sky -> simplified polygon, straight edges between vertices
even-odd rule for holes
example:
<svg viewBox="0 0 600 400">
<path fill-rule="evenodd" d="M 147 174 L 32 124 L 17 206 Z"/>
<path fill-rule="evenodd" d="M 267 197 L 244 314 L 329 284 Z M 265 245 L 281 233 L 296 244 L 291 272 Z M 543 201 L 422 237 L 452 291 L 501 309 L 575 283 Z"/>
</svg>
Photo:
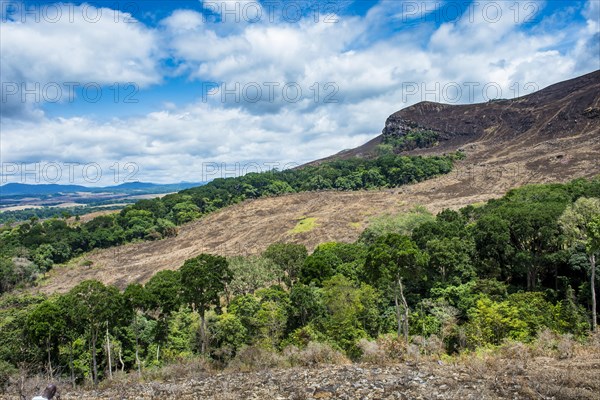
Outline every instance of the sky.
<svg viewBox="0 0 600 400">
<path fill-rule="evenodd" d="M 218 0 L 115 0 L 66 3 L 0 0 L 0 183 L 73 183 L 99 186 L 139 180 L 161 183 L 196 182 L 277 168 L 284 169 L 363 144 L 380 133 L 389 114 L 421 101 L 463 104 L 522 96 L 558 82 L 600 69 L 600 0 L 495 1 L 313 0 Z"/>
</svg>

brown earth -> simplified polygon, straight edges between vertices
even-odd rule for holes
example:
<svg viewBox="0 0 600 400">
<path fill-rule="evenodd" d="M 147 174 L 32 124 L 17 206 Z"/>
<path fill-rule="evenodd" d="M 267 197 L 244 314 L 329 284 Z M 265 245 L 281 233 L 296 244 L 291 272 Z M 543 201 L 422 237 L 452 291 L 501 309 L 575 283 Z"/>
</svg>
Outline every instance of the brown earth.
<svg viewBox="0 0 600 400">
<path fill-rule="evenodd" d="M 350 242 L 356 240 L 372 216 L 405 211 L 416 205 L 425 205 L 432 213 L 447 208 L 457 208 L 501 196 L 512 188 L 532 183 L 565 182 L 578 177 L 591 177 L 600 174 L 600 70 L 576 79 L 560 83 L 519 99 L 498 101 L 482 104 L 455 106 L 430 103 L 420 103 L 392 115 L 386 123 L 385 134 L 401 134 L 405 126 L 415 126 L 437 130 L 446 137 L 437 147 L 412 152 L 415 154 L 437 154 L 462 149 L 467 156 L 450 174 L 416 184 L 388 190 L 353 192 L 312 192 L 248 201 L 222 210 L 179 228 L 179 236 L 155 242 L 137 243 L 94 252 L 65 266 L 54 268 L 38 289 L 46 293 L 66 291 L 84 279 L 96 279 L 122 288 L 130 282 L 145 282 L 158 270 L 179 268 L 187 258 L 206 252 L 224 255 L 258 254 L 273 242 L 288 241 L 305 244 L 310 250 L 321 242 L 334 241 Z M 316 226 L 312 231 L 296 234 L 290 232 L 301 218 L 316 218 Z M 369 154 L 378 137 L 364 146 L 333 157 L 343 157 Z"/>
<path fill-rule="evenodd" d="M 120 375 L 113 382 L 105 381 L 100 389 L 82 389 L 74 390 L 64 387 L 61 394 L 61 400 L 124 399 L 139 400 L 143 399 L 178 400 L 206 399 L 225 400 L 252 399 L 260 400 L 353 399 L 411 400 L 416 399 L 459 399 L 490 400 L 495 399 L 600 400 L 600 360 L 597 350 L 567 359 L 558 359 L 554 357 L 531 357 L 525 352 L 505 357 L 480 357 L 473 355 L 457 362 L 421 361 L 384 365 L 363 364 L 341 365 L 322 365 L 300 368 L 277 368 L 255 372 L 211 372 L 201 368 L 190 370 L 185 366 L 172 366 L 172 372 L 160 380 L 139 383 L 133 373 L 127 376 Z M 5 396 L 6 400 L 20 400 L 17 395 Z M 44 386 L 40 381 L 38 390 Z"/>
</svg>

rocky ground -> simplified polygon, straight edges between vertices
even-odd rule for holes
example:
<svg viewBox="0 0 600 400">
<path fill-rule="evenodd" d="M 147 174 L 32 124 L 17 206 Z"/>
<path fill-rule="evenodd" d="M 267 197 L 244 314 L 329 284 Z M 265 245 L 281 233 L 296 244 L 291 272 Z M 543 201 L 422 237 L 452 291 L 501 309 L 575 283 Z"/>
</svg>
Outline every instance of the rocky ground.
<svg viewBox="0 0 600 400">
<path fill-rule="evenodd" d="M 600 357 L 596 354 L 563 360 L 547 357 L 521 357 L 517 356 L 509 358 L 490 358 L 472 357 L 457 363 L 446 363 L 438 361 L 416 362 L 382 366 L 360 364 L 280 369 L 246 373 L 220 373 L 198 372 L 192 377 L 167 379 L 163 382 L 135 383 L 123 377 L 106 384 L 106 388 L 74 391 L 63 389 L 62 400 L 120 399 L 217 399 L 221 400 L 264 399 L 292 400 L 309 399 L 474 399 L 600 399 Z M 16 400 L 18 396 L 9 396 L 5 399 Z"/>
</svg>

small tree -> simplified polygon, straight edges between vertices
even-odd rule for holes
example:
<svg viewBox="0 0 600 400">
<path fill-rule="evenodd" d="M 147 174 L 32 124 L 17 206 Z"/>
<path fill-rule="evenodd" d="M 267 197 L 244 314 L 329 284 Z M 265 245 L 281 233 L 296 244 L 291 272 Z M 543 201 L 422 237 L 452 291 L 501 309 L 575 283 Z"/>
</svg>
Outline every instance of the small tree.
<svg viewBox="0 0 600 400">
<path fill-rule="evenodd" d="M 269 246 L 263 254 L 264 257 L 270 259 L 278 266 L 282 273 L 287 275 L 288 284 L 291 285 L 297 280 L 304 262 L 308 255 L 306 247 L 300 244 L 286 243 L 274 243 Z"/>
<path fill-rule="evenodd" d="M 65 322 L 62 317 L 60 308 L 53 302 L 46 300 L 38 305 L 28 316 L 27 321 L 27 331 L 28 335 L 33 341 L 43 345 L 46 349 L 48 374 L 49 378 L 53 380 L 53 373 L 52 358 L 56 357 L 59 340 L 65 327 Z"/>
<path fill-rule="evenodd" d="M 72 289 L 69 293 L 73 310 L 86 327 L 90 341 L 90 347 L 92 358 L 92 379 L 95 385 L 98 383 L 97 348 L 97 343 L 99 335 L 104 329 L 108 329 L 110 323 L 115 326 L 121 318 L 126 318 L 127 312 L 122 295 L 115 287 L 110 286 L 106 286 L 100 282 L 92 280 L 88 280 L 81 283 Z"/>
<path fill-rule="evenodd" d="M 409 323 L 409 309 L 404 292 L 404 280 L 417 276 L 420 267 L 424 266 L 428 260 L 427 254 L 422 252 L 412 240 L 407 236 L 392 233 L 379 238 L 369 249 L 365 266 L 365 274 L 371 283 L 385 292 L 390 293 L 393 298 L 396 311 L 398 338 L 404 333 L 405 339 L 408 343 Z"/>
<path fill-rule="evenodd" d="M 154 311 L 156 315 L 158 323 L 156 329 L 157 353 L 157 363 L 160 350 L 160 345 L 166 340 L 168 333 L 168 321 L 171 314 L 178 310 L 181 304 L 181 278 L 180 271 L 164 270 L 158 272 L 145 284 L 145 288 L 148 299 L 148 308 Z"/>
<path fill-rule="evenodd" d="M 596 299 L 595 287 L 596 273 L 596 255 L 600 250 L 600 199 L 596 198 L 585 198 L 581 197 L 573 204 L 568 206 L 560 218 L 559 223 L 565 235 L 565 244 L 572 246 L 579 246 L 584 247 L 590 264 L 590 279 L 592 311 L 592 330 L 596 332 L 597 324 Z"/>
<path fill-rule="evenodd" d="M 202 254 L 194 258 L 186 260 L 180 270 L 183 295 L 184 300 L 199 314 L 201 322 L 200 325 L 201 353 L 205 354 L 207 349 L 208 341 L 206 333 L 206 327 L 205 312 L 212 306 L 220 306 L 220 296 L 225 290 L 227 285 L 232 279 L 232 275 L 229 269 L 227 260 L 223 257 L 206 254 Z"/>
<path fill-rule="evenodd" d="M 150 303 L 150 298 L 146 289 L 141 284 L 129 284 L 123 294 L 128 306 L 134 313 L 133 327 L 135 338 L 135 357 L 138 374 L 141 377 L 141 363 L 139 355 L 139 331 L 138 316 L 145 311 Z"/>
</svg>

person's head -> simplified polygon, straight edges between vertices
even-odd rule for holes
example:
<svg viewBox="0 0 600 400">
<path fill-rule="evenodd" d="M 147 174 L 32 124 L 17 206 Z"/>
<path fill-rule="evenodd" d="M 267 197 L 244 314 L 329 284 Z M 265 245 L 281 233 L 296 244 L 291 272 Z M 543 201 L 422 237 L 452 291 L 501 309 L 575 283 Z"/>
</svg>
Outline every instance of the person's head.
<svg viewBox="0 0 600 400">
<path fill-rule="evenodd" d="M 50 384 L 44 389 L 43 396 L 44 397 L 50 400 L 54 397 L 57 391 L 57 387 L 53 384 Z"/>
</svg>

